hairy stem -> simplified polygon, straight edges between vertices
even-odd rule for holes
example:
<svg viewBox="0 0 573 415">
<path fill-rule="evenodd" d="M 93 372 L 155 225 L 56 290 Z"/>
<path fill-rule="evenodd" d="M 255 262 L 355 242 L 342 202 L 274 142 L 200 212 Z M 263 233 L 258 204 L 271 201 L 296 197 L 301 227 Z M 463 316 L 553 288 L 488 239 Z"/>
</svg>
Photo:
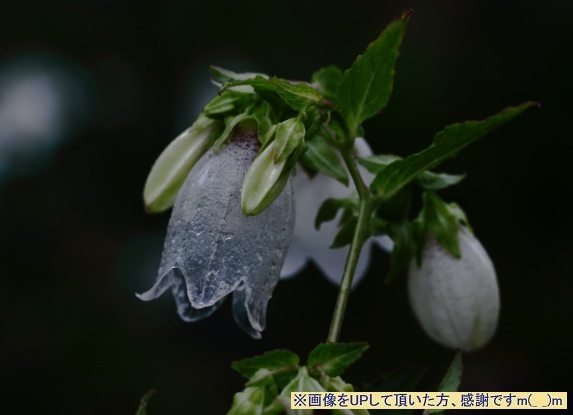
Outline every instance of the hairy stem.
<svg viewBox="0 0 573 415">
<path fill-rule="evenodd" d="M 342 157 L 349 171 L 358 193 L 359 199 L 359 214 L 357 224 L 350 247 L 341 283 L 337 300 L 333 314 L 331 325 L 327 340 L 328 342 L 333 343 L 337 342 L 340 334 L 345 311 L 349 296 L 356 267 L 362 247 L 367 235 L 367 229 L 372 210 L 372 201 L 369 189 L 363 181 L 357 166 L 354 156 L 348 151 L 342 151 Z"/>
</svg>

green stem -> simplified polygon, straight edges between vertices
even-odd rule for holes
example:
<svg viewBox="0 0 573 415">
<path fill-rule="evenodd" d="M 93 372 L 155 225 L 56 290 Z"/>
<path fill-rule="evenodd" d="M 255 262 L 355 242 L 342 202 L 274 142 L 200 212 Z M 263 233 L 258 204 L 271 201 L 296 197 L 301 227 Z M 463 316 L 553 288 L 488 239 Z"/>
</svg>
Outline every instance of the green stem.
<svg viewBox="0 0 573 415">
<path fill-rule="evenodd" d="M 363 244 L 366 238 L 368 225 L 372 210 L 372 201 L 369 189 L 363 181 L 357 166 L 356 161 L 350 151 L 342 151 L 342 157 L 349 171 L 358 193 L 359 199 L 359 214 L 357 224 L 350 247 L 341 283 L 337 300 L 333 314 L 331 325 L 327 341 L 331 343 L 337 342 L 340 334 L 344 315 L 349 296 L 356 267 Z"/>
</svg>

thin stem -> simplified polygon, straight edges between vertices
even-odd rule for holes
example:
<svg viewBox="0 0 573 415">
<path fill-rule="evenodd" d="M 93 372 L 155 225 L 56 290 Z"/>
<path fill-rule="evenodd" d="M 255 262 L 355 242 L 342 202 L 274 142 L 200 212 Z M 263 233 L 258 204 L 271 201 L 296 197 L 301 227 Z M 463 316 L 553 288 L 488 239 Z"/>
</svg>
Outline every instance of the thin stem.
<svg viewBox="0 0 573 415">
<path fill-rule="evenodd" d="M 331 343 L 337 342 L 339 337 L 345 311 L 349 296 L 356 267 L 363 244 L 366 238 L 368 225 L 372 210 L 372 201 L 369 190 L 362 179 L 353 155 L 346 151 L 342 151 L 342 157 L 349 171 L 358 193 L 359 199 L 359 212 L 357 224 L 350 247 L 341 283 L 337 300 L 333 314 L 331 325 L 327 341 Z"/>
</svg>

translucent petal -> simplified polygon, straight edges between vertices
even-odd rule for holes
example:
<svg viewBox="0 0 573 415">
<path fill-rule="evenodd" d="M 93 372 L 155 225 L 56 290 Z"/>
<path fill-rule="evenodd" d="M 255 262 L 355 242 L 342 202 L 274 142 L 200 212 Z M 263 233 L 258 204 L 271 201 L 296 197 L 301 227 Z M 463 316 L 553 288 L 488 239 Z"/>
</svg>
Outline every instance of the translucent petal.
<svg viewBox="0 0 573 415">
<path fill-rule="evenodd" d="M 219 301 L 234 290 L 240 290 L 246 298 L 243 302 L 248 320 L 252 328 L 259 333 L 264 328 L 266 305 L 276 284 L 292 234 L 294 222 L 294 205 L 292 199 L 292 188 L 289 181 L 282 193 L 266 210 L 255 216 L 244 216 L 240 206 L 241 188 L 246 171 L 257 153 L 259 145 L 255 132 L 240 132 L 234 134 L 229 143 L 218 154 L 212 149 L 195 165 L 180 190 L 171 216 L 158 277 L 154 287 L 138 297 L 147 300 L 155 298 L 166 290 L 166 286 L 183 281 L 185 286 L 174 289 L 178 304 L 188 305 L 180 297 L 180 293 L 185 291 L 191 307 L 197 310 L 220 305 Z M 212 310 L 203 314 L 191 313 L 185 307 L 185 314 L 190 319 L 197 319 L 209 314 Z"/>
</svg>

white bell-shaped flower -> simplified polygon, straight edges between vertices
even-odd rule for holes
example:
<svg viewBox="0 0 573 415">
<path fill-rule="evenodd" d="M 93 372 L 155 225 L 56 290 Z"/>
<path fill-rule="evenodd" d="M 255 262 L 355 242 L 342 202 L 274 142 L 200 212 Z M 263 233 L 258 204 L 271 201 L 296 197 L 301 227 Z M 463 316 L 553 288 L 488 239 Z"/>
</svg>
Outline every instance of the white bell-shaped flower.
<svg viewBox="0 0 573 415">
<path fill-rule="evenodd" d="M 241 209 L 241 192 L 246 172 L 258 153 L 259 145 L 256 132 L 237 130 L 221 151 L 210 150 L 195 164 L 178 193 L 169 224 L 157 280 L 152 288 L 137 297 L 146 301 L 157 298 L 170 288 L 175 298 L 179 315 L 184 321 L 195 321 L 209 316 L 220 306 L 227 295 L 233 292 L 233 311 L 236 322 L 253 337 L 259 338 L 265 326 L 266 307 L 276 284 L 291 237 L 294 223 L 294 206 L 290 181 L 270 206 L 256 216 L 246 216 Z"/>
<path fill-rule="evenodd" d="M 499 289 L 493 264 L 480 242 L 465 227 L 461 227 L 458 235 L 461 258 L 457 259 L 444 249 L 433 237 L 429 238 L 422 252 L 422 262 L 419 268 L 414 258 L 410 264 L 408 282 L 410 302 L 417 318 L 425 331 L 431 338 L 447 347 L 470 351 L 480 348 L 490 340 L 496 329 L 500 305 Z"/>
</svg>

